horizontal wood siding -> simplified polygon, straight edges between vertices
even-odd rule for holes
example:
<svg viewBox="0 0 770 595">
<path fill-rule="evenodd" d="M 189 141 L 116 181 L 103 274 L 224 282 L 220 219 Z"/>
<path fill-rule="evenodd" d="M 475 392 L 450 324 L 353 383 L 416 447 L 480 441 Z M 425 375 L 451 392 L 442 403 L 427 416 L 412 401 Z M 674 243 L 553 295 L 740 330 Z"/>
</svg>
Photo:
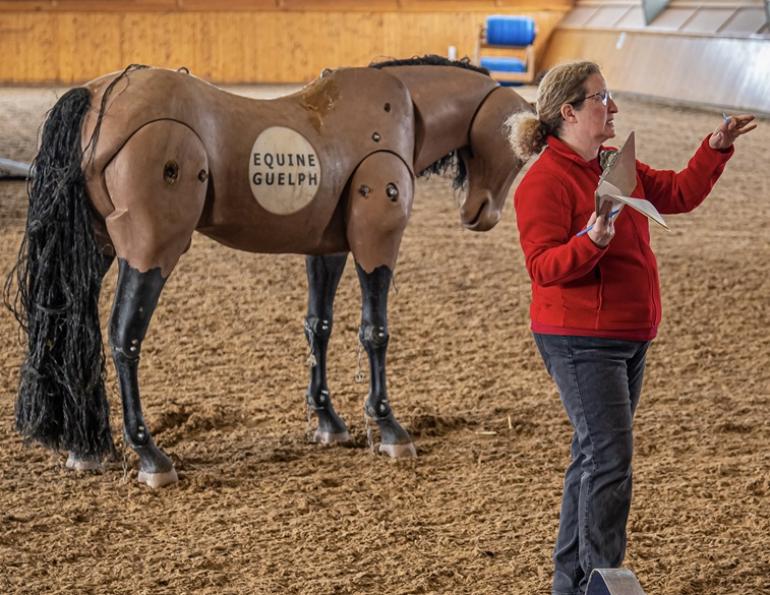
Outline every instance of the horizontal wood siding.
<svg viewBox="0 0 770 595">
<path fill-rule="evenodd" d="M 273 1 L 250 1 L 251 10 L 239 9 L 248 3 L 235 0 L 221 2 L 232 10 L 204 11 L 206 3 L 193 0 L 138 0 L 134 2 L 75 1 L 59 0 L 55 5 L 45 2 L 0 2 L 0 83 L 78 83 L 136 62 L 173 68 L 185 66 L 197 75 L 217 83 L 281 83 L 311 81 L 323 68 L 364 65 L 376 59 L 434 53 L 446 55 L 448 46 L 456 46 L 459 56 L 473 56 L 480 28 L 489 14 L 517 14 L 535 17 L 538 28 L 537 46 L 542 52 L 546 40 L 570 5 L 550 2 L 539 9 L 537 2 L 528 2 L 526 7 L 500 0 L 459 2 L 421 1 L 330 2 L 326 0 L 275 0 L 286 6 L 276 9 Z M 347 4 L 374 6 L 397 5 L 397 10 L 347 10 Z M 343 4 L 345 10 L 329 9 Z M 424 10 L 441 5 L 442 10 Z M 319 10 L 306 10 L 311 4 Z M 24 10 L 9 10 L 10 5 Z M 126 10 L 115 9 L 122 4 Z"/>
</svg>

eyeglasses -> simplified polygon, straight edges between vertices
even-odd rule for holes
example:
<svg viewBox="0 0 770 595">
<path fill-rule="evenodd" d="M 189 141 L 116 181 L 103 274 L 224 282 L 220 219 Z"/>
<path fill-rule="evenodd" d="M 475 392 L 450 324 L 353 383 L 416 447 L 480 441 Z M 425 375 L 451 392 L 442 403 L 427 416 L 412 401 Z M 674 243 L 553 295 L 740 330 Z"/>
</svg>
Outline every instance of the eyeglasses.
<svg viewBox="0 0 770 595">
<path fill-rule="evenodd" d="M 603 106 L 607 106 L 609 101 L 613 99 L 612 93 L 608 89 L 603 89 L 603 90 L 588 96 L 584 98 L 584 101 L 596 97 L 598 97 Z"/>
</svg>

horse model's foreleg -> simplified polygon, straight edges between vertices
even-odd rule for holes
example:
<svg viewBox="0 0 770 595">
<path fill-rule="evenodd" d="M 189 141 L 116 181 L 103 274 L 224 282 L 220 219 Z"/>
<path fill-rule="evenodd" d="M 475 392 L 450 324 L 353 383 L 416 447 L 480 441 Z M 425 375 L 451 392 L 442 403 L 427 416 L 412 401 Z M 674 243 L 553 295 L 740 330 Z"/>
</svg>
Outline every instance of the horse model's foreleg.
<svg viewBox="0 0 770 595">
<path fill-rule="evenodd" d="M 156 446 L 142 413 L 138 376 L 141 347 L 164 285 L 179 258 L 189 245 L 191 236 L 201 215 L 207 191 L 208 162 L 202 143 L 190 129 L 180 123 L 169 121 L 158 121 L 144 126 L 129 139 L 105 171 L 105 182 L 116 210 L 106 218 L 107 229 L 114 244 L 119 264 L 119 274 L 110 322 L 110 343 L 122 398 L 125 439 L 140 458 L 139 481 L 154 488 L 178 481 L 171 459 Z"/>
<path fill-rule="evenodd" d="M 347 232 L 349 244 L 354 256 L 362 294 L 362 316 L 359 338 L 368 356 L 370 365 L 370 390 L 365 406 L 365 415 L 376 422 L 380 432 L 379 451 L 393 457 L 417 456 L 410 436 L 397 421 L 388 399 L 386 379 L 386 355 L 389 336 L 387 318 L 387 299 L 401 238 L 411 210 L 413 194 L 413 176 L 403 161 L 392 153 L 380 152 L 369 156 L 358 167 L 351 180 L 348 213 Z"/>
<path fill-rule="evenodd" d="M 322 444 L 347 443 L 350 439 L 346 425 L 333 409 L 326 376 L 326 357 L 329 338 L 332 332 L 333 312 L 333 302 L 339 281 L 344 269 L 348 253 L 319 256 L 307 256 L 306 263 L 309 290 L 308 303 L 308 312 L 305 322 L 305 333 L 311 350 L 310 379 L 306 399 L 309 410 L 314 412 L 318 420 L 318 426 L 313 436 L 313 441 Z"/>
</svg>

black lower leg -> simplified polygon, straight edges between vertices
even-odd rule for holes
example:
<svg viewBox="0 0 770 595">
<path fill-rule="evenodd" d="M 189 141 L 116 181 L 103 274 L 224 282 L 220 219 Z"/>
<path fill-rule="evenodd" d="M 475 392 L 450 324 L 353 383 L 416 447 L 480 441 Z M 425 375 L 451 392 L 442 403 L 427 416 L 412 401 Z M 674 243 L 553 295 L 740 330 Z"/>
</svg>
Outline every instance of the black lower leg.
<svg viewBox="0 0 770 595">
<path fill-rule="evenodd" d="M 133 268 L 123 260 L 119 258 L 119 274 L 110 324 L 110 344 L 119 382 L 123 408 L 124 434 L 130 447 L 136 451 L 140 458 L 140 471 L 147 473 L 163 473 L 171 470 L 173 465 L 168 457 L 156 446 L 144 421 L 141 408 L 138 374 L 141 346 L 165 281 L 158 268 L 143 273 Z"/>
<path fill-rule="evenodd" d="M 332 331 L 333 317 L 333 303 L 339 281 L 345 266 L 347 253 L 321 256 L 307 256 L 306 263 L 309 290 L 308 303 L 308 312 L 305 322 L 305 333 L 311 350 L 310 361 L 310 379 L 306 397 L 308 407 L 318 418 L 318 427 L 314 439 L 321 442 L 342 441 L 349 439 L 346 426 L 336 413 L 332 404 L 326 377 L 326 361 L 328 342 Z"/>
<path fill-rule="evenodd" d="M 362 291 L 362 322 L 359 333 L 359 339 L 368 356 L 370 367 L 370 390 L 365 406 L 365 414 L 377 422 L 380 432 L 382 445 L 411 444 L 411 438 L 396 420 L 388 399 L 386 380 L 386 354 L 389 337 L 387 323 L 387 298 L 393 272 L 386 266 L 380 266 L 370 273 L 366 273 L 357 263 L 356 267 Z"/>
</svg>

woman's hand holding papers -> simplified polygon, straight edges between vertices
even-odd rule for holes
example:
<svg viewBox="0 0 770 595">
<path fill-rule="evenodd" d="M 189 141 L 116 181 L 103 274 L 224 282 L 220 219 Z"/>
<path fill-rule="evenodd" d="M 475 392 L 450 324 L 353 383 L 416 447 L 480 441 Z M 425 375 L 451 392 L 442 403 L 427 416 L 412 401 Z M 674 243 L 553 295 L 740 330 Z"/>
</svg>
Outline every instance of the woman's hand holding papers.
<svg viewBox="0 0 770 595">
<path fill-rule="evenodd" d="M 614 217 L 611 213 L 612 207 L 611 201 L 604 201 L 600 207 L 598 216 L 596 212 L 592 213 L 587 225 L 590 229 L 587 234 L 592 241 L 599 247 L 606 247 L 614 237 L 615 233 Z"/>
</svg>

